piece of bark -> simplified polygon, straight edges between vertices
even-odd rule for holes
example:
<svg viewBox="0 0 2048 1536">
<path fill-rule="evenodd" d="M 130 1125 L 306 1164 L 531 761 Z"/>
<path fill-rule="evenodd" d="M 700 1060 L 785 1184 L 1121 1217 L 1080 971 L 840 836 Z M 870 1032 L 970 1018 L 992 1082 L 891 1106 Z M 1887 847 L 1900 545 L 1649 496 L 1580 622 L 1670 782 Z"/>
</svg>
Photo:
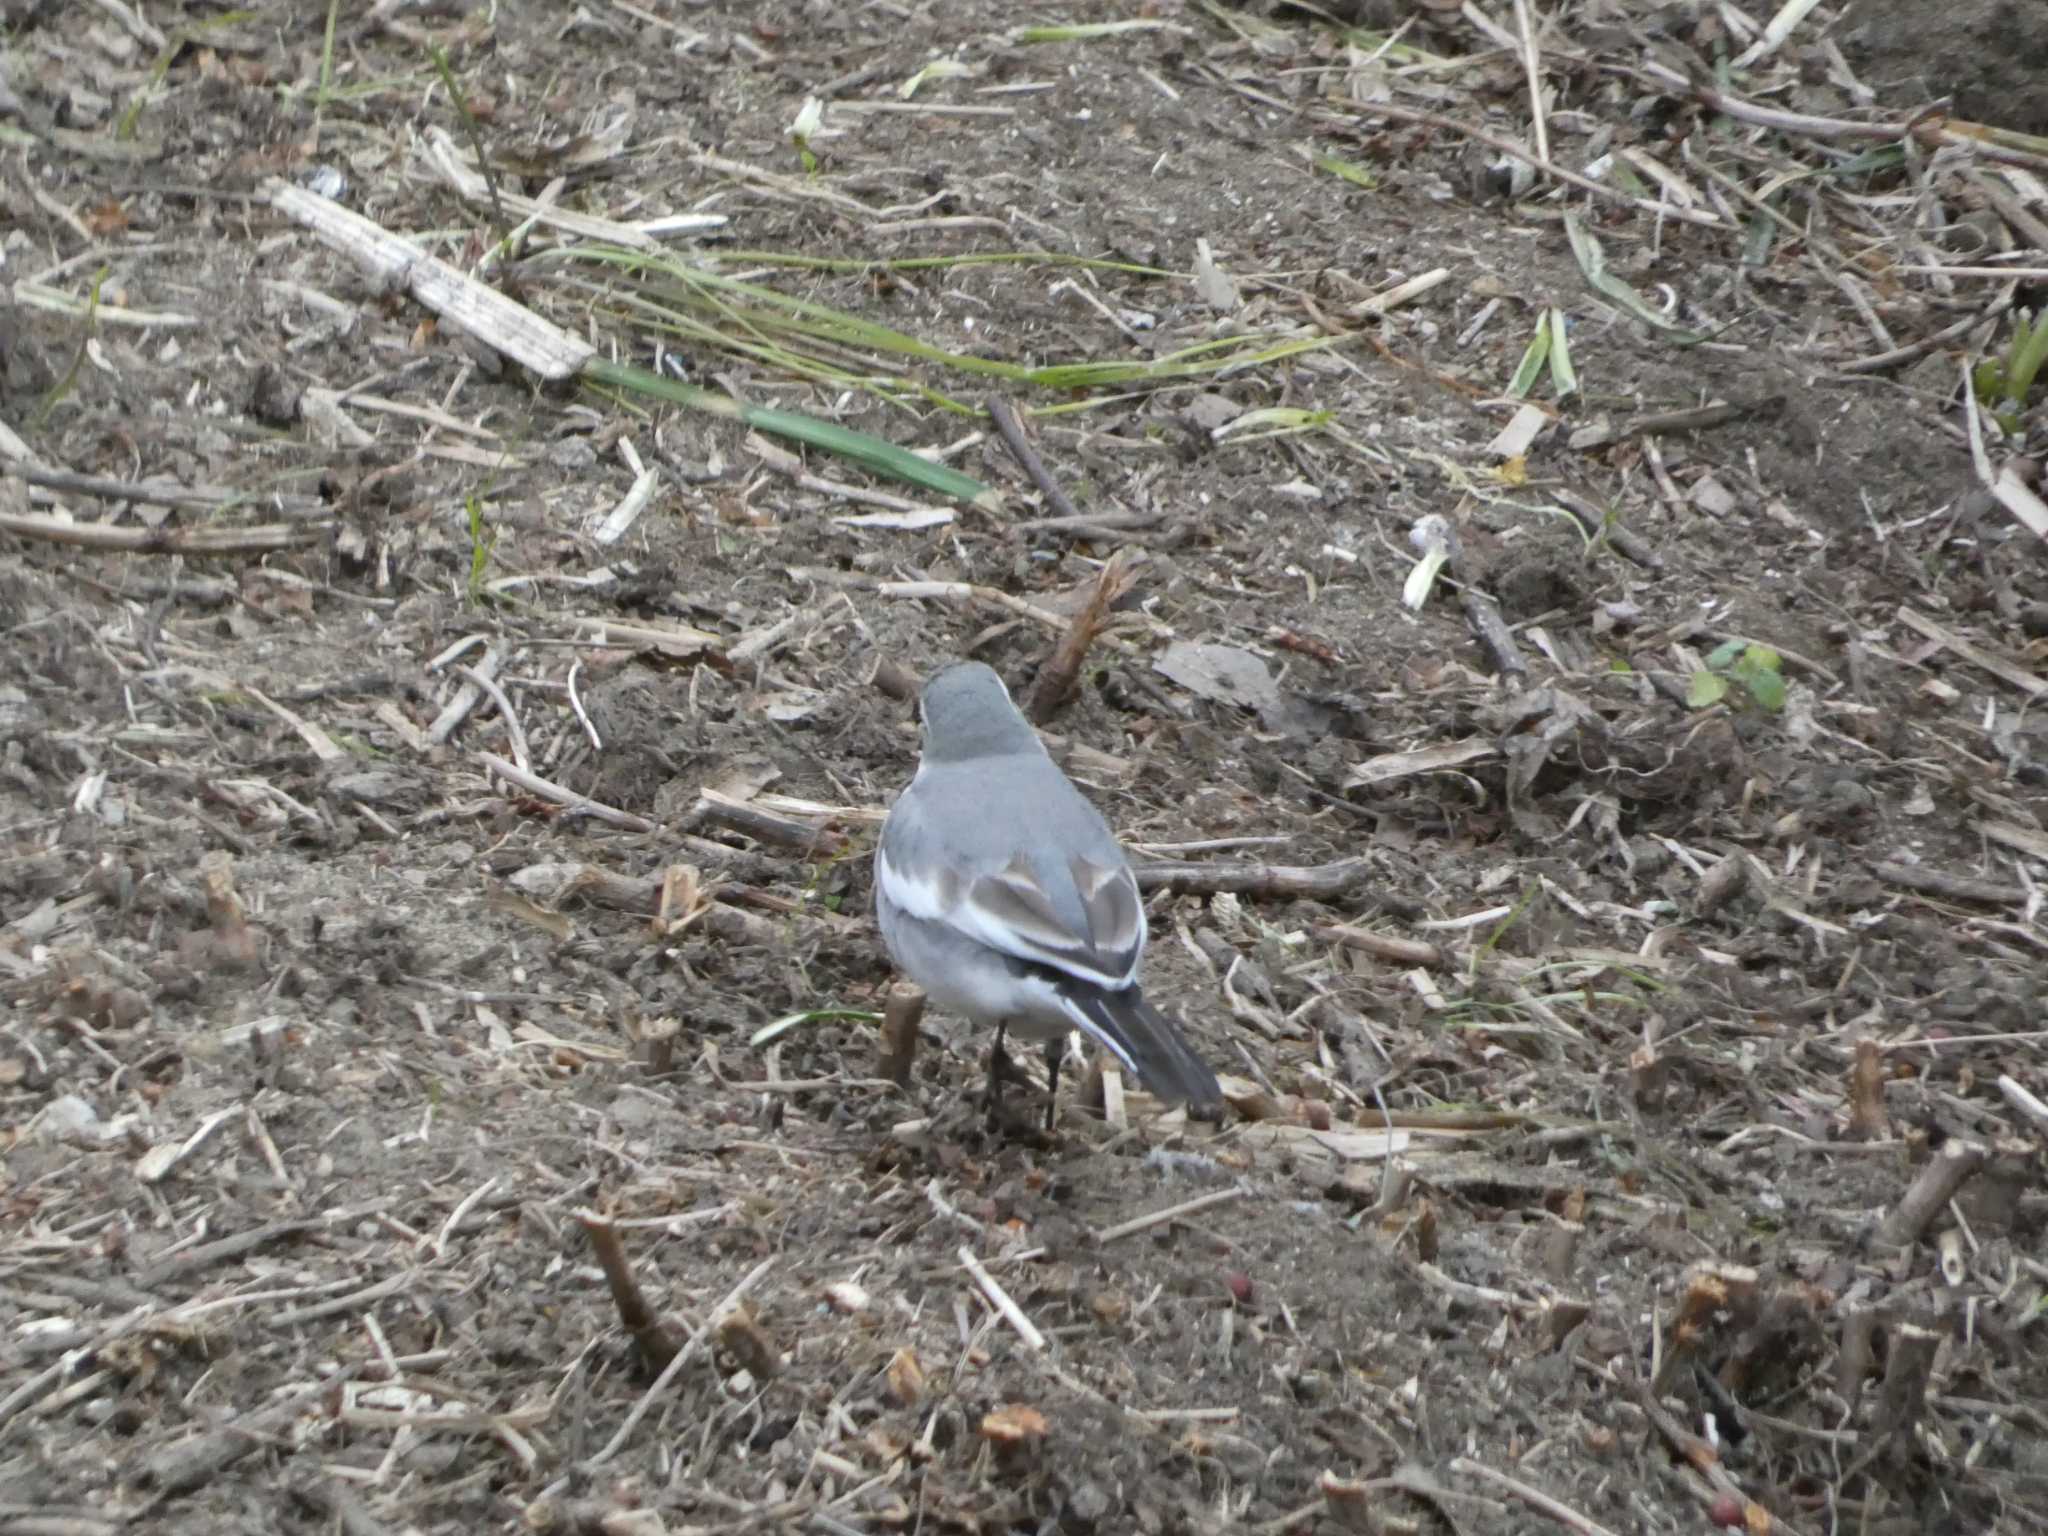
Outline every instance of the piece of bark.
<svg viewBox="0 0 2048 1536">
<path fill-rule="evenodd" d="M 1090 648 L 1106 623 L 1112 606 L 1129 588 L 1135 576 L 1122 550 L 1105 562 L 1085 604 L 1072 620 L 1035 680 L 1025 713 L 1035 725 L 1043 726 L 1056 714 L 1073 688 Z"/>
<path fill-rule="evenodd" d="M 1372 878 L 1375 862 L 1365 857 L 1311 866 L 1293 866 L 1233 861 L 1146 860 L 1134 862 L 1133 870 L 1141 890 L 1149 892 L 1163 889 L 1185 894 L 1229 894 L 1272 899 L 1302 898 L 1325 901 L 1347 893 Z"/>
<path fill-rule="evenodd" d="M 679 1343 L 648 1304 L 632 1270 L 614 1224 L 593 1213 L 583 1213 L 578 1218 L 603 1270 L 621 1322 L 637 1347 L 645 1367 L 653 1374 L 659 1374 L 675 1356 Z"/>
<path fill-rule="evenodd" d="M 1884 1073 L 1882 1049 L 1876 1041 L 1863 1037 L 1857 1041 L 1850 1076 L 1848 1138 L 1860 1141 L 1880 1141 L 1890 1139 L 1892 1133 L 1884 1104 Z"/>
<path fill-rule="evenodd" d="M 1494 600 L 1474 587 L 1467 587 L 1463 592 L 1462 603 L 1468 625 L 1491 660 L 1497 673 L 1517 689 L 1527 676 L 1528 667 Z"/>
<path fill-rule="evenodd" d="M 891 989 L 886 1003 L 880 1034 L 880 1075 L 903 1087 L 909 1087 L 919 1035 L 919 1027 L 926 1004 L 926 993 L 914 986 L 899 984 Z"/>
<path fill-rule="evenodd" d="M 1892 1249 L 1904 1248 L 1917 1241 L 1966 1182 L 1983 1166 L 1987 1153 L 1982 1145 L 1959 1137 L 1950 1139 L 1926 1165 L 1891 1212 L 1881 1222 L 1875 1238 L 1879 1246 Z"/>
<path fill-rule="evenodd" d="M 1924 1407 L 1927 1387 L 1943 1335 L 1934 1329 L 1904 1322 L 1889 1332 L 1886 1370 L 1872 1419 L 1876 1438 L 1906 1433 L 1918 1420 Z"/>
</svg>

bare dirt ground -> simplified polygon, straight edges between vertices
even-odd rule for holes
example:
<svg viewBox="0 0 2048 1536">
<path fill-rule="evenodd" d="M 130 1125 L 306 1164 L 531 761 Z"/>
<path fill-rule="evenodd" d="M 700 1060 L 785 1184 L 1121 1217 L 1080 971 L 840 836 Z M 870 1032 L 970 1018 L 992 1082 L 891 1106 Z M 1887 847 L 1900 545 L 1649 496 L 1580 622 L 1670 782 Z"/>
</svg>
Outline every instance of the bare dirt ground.
<svg viewBox="0 0 2048 1536">
<path fill-rule="evenodd" d="M 2044 252 L 2040 143 L 1899 123 L 1949 90 L 1994 124 L 2010 61 L 2041 45 L 2023 7 L 1981 5 L 1976 55 L 1929 55 L 1825 3 L 1755 57 L 1725 8 L 1565 5 L 1536 31 L 1550 156 L 1594 185 L 1527 177 L 1475 135 L 1534 142 L 1518 6 L 1412 11 L 1398 50 L 1299 10 L 782 3 L 338 7 L 255 3 L 222 23 L 195 6 L 6 5 L 3 454 L 44 474 L 0 479 L 0 1151 L 0 1532 L 597 1532 L 2036 1531 L 2048 1529 L 2042 874 L 2048 871 L 2048 564 L 2019 519 L 2041 408 L 1970 410 L 1958 381 L 2041 302 Z M 875 1018 L 892 979 L 868 916 L 867 844 L 917 750 L 902 678 L 971 652 L 1025 688 L 1117 549 L 1132 583 L 1051 729 L 1141 860 L 1203 864 L 1153 876 L 1152 989 L 1232 1083 L 1222 1125 L 1075 1088 L 1052 1135 L 983 1129 L 980 1042 L 933 1017 L 907 1090 L 879 1076 Z M 579 236 L 541 224 L 497 286 L 610 353 L 943 454 L 1006 498 L 922 529 L 867 523 L 859 469 L 811 454 L 797 479 L 733 422 L 528 379 L 274 210 L 265 178 L 312 185 L 468 270 L 507 227 L 428 165 L 428 133 L 482 146 L 505 193 L 619 221 L 715 212 L 730 223 L 672 250 L 966 355 L 1026 364 L 1159 357 L 1218 337 L 1288 329 L 1318 347 L 1214 376 L 1053 391 L 905 364 L 956 401 L 1008 397 L 1088 526 L 1062 523 L 982 419 L 630 323 L 546 254 Z M 1497 452 L 1517 363 L 1554 310 L 1578 389 L 1536 369 L 1541 432 Z M 1426 515 L 1455 526 L 1457 555 L 1418 609 L 1401 600 Z M 590 1225 L 610 1234 L 654 1316 L 627 1329 Z M 98 494 L 64 475 L 176 481 L 186 504 Z M 1257 671 L 1234 695 L 1168 654 L 1177 642 Z M 1104 39 L 1035 42 L 1025 22 L 1153 22 Z M 644 473 L 651 496 L 615 543 L 595 535 Z M 806 164 L 788 132 L 808 94 L 827 103 Z M 1626 291 L 1593 287 L 1567 215 Z M 896 581 L 959 582 L 990 596 L 905 596 Z"/>
</svg>

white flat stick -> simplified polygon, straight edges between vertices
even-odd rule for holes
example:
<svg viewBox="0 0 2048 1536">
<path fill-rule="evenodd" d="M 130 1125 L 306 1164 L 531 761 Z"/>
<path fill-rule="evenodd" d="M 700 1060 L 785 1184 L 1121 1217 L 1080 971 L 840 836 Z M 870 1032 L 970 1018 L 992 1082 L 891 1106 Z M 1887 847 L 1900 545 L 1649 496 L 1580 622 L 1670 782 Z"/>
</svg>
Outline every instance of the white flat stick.
<svg viewBox="0 0 2048 1536">
<path fill-rule="evenodd" d="M 428 309 L 548 380 L 573 378 L 596 353 L 596 349 L 426 251 L 410 239 L 392 234 L 358 213 L 302 188 L 272 177 L 262 188 L 274 208 L 308 229 L 330 247 L 350 257 L 388 287 L 405 291 Z"/>
<path fill-rule="evenodd" d="M 958 1251 L 958 1258 L 991 1304 L 1031 1350 L 1042 1351 L 1046 1346 L 1046 1339 L 969 1248 L 962 1246 Z"/>
<path fill-rule="evenodd" d="M 2048 1105 L 2009 1075 L 2001 1075 L 1997 1081 L 1997 1085 L 2009 1104 L 2044 1130 L 2048 1130 Z"/>
<path fill-rule="evenodd" d="M 1182 1217 L 1232 1201 L 1240 1197 L 1243 1191 L 1236 1187 L 1215 1191 L 1151 1214 L 1133 1219 L 1104 1230 L 1097 1234 L 1097 1242 L 1105 1243 L 1144 1231 Z"/>
<path fill-rule="evenodd" d="M 496 1186 L 500 1176 L 494 1175 L 457 1203 L 431 1244 L 433 1255 L 436 1259 L 444 1256 L 450 1240 L 459 1225 Z"/>
<path fill-rule="evenodd" d="M 657 830 L 657 824 L 636 815 L 608 806 L 555 784 L 495 754 L 479 751 L 475 759 L 491 772 L 508 783 L 545 799 L 624 830 L 645 832 Z"/>
<path fill-rule="evenodd" d="M 593 540 L 602 545 L 615 544 L 631 527 L 651 501 L 659 483 L 658 472 L 648 470 L 638 474 L 627 494 L 601 521 L 592 533 Z"/>
</svg>

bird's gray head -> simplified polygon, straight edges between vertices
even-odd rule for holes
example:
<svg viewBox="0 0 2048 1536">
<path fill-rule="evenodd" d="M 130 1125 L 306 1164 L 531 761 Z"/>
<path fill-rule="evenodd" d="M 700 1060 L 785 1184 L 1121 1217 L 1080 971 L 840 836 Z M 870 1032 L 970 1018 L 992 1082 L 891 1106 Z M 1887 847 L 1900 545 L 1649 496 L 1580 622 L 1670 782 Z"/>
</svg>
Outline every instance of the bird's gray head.
<svg viewBox="0 0 2048 1536">
<path fill-rule="evenodd" d="M 950 664 L 929 679 L 921 693 L 920 708 L 924 734 L 924 757 L 933 761 L 960 761 L 1042 750 L 1035 732 L 1015 707 L 1001 678 L 989 667 L 976 661 Z"/>
</svg>

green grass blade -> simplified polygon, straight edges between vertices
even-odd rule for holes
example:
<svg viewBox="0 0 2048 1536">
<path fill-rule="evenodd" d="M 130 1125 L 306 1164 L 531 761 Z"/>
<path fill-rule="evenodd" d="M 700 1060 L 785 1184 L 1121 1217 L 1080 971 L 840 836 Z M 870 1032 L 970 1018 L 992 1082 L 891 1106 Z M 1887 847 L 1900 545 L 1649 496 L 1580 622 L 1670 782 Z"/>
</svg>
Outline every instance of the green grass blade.
<svg viewBox="0 0 2048 1536">
<path fill-rule="evenodd" d="M 1578 380 L 1571 358 L 1564 312 L 1556 306 L 1547 311 L 1547 328 L 1550 334 L 1549 365 L 1552 384 L 1556 397 L 1561 400 L 1579 389 Z"/>
<path fill-rule="evenodd" d="M 1311 162 L 1316 169 L 1335 176 L 1367 190 L 1375 190 L 1379 184 L 1371 168 L 1333 154 L 1318 153 L 1311 156 Z"/>
<path fill-rule="evenodd" d="M 681 328 L 692 311 L 711 313 L 720 322 L 707 333 L 716 345 L 727 346 L 734 329 L 752 334 L 760 346 L 783 352 L 783 365 L 800 372 L 797 356 L 770 338 L 791 336 L 915 360 L 964 373 L 1047 390 L 1076 391 L 1133 383 L 1160 383 L 1267 365 L 1299 354 L 1347 344 L 1353 338 L 1278 332 L 1215 338 L 1158 357 L 1033 366 L 947 350 L 900 331 L 821 304 L 677 260 L 665 253 L 592 246 L 563 253 L 567 258 L 618 267 L 641 281 L 631 302 L 644 313 Z"/>
<path fill-rule="evenodd" d="M 1526 398 L 1547 363 L 1552 342 L 1547 310 L 1540 315 L 1533 335 L 1505 391 L 1511 398 L 1520 399 Z"/>
<path fill-rule="evenodd" d="M 815 448 L 863 466 L 873 472 L 960 503 L 992 511 L 1001 509 L 1000 494 L 977 480 L 880 438 L 800 413 L 746 405 L 721 392 L 667 378 L 640 367 L 599 358 L 586 365 L 582 375 L 586 380 L 739 422 L 756 430 Z"/>
<path fill-rule="evenodd" d="M 1065 25 L 1047 25 L 1019 27 L 1006 34 L 1005 41 L 1010 45 L 1054 43 L 1068 41 L 1091 41 L 1122 36 L 1131 33 L 1154 31 L 1188 32 L 1187 28 L 1177 23 L 1161 19 L 1131 19 L 1126 20 Z"/>
<path fill-rule="evenodd" d="M 1603 249 L 1574 215 L 1565 214 L 1564 224 L 1571 250 L 1590 286 L 1629 313 L 1685 344 L 1696 344 L 1707 339 L 1702 335 L 1676 325 L 1625 282 L 1606 270 Z"/>
</svg>

